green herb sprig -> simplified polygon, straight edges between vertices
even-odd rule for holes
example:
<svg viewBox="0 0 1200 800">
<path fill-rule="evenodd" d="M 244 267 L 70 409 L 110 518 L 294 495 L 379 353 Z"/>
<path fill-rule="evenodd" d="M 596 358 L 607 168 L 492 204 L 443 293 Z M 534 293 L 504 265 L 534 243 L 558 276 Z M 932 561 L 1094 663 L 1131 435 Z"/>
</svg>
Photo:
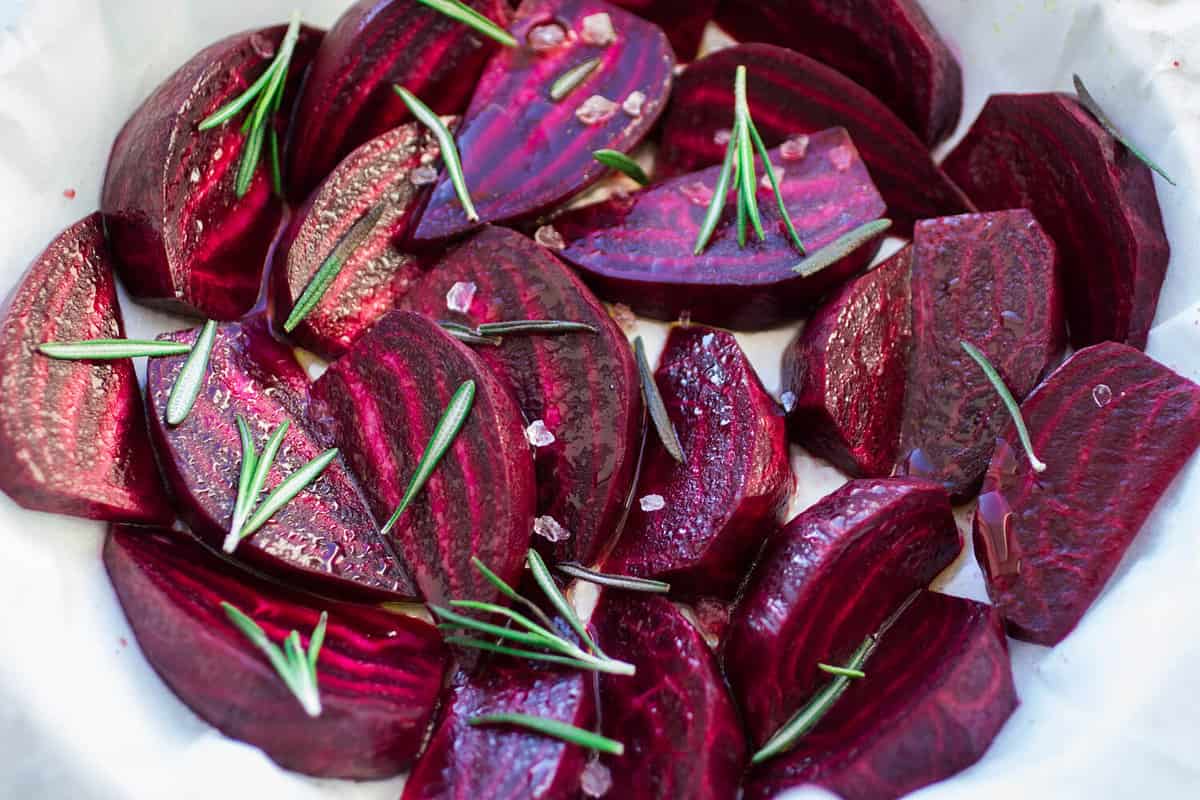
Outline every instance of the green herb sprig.
<svg viewBox="0 0 1200 800">
<path fill-rule="evenodd" d="M 204 386 L 211 354 L 215 341 L 218 328 L 215 321 L 207 320 L 202 328 L 169 393 L 166 409 L 165 419 L 168 425 L 175 426 L 182 424 L 190 413 Z"/>
<path fill-rule="evenodd" d="M 576 562 L 562 562 L 555 565 L 556 569 L 567 575 L 596 584 L 624 590 L 652 593 L 669 593 L 671 584 L 665 582 L 632 576 L 617 575 L 605 573 L 590 569 Z"/>
<path fill-rule="evenodd" d="M 476 329 L 453 321 L 442 320 L 437 323 L 443 330 L 456 339 L 467 344 L 479 345 L 498 346 L 503 343 L 502 338 L 481 336 Z"/>
<path fill-rule="evenodd" d="M 625 175 L 644 187 L 650 183 L 649 177 L 638 163 L 624 153 L 610 149 L 600 149 L 592 152 L 594 160 Z"/>
<path fill-rule="evenodd" d="M 518 42 L 510 33 L 498 26 L 495 22 L 459 0 L 417 0 L 422 4 L 446 16 L 470 27 L 479 33 L 492 39 L 507 47 L 518 47 Z"/>
<path fill-rule="evenodd" d="M 385 209 L 385 203 L 378 203 L 363 214 L 351 227 L 320 266 L 296 302 L 284 324 L 284 332 L 292 333 L 321 301 L 349 258 L 363 243 L 366 238 L 378 223 Z"/>
<path fill-rule="evenodd" d="M 1034 471 L 1040 473 L 1047 469 L 1047 465 L 1039 459 L 1035 453 L 1029 432 L 1018 404 L 996 369 L 982 352 L 972 344 L 966 341 L 960 341 L 960 345 L 981 369 L 1001 399 L 1016 426 L 1019 438 Z"/>
<path fill-rule="evenodd" d="M 473 727 L 502 725 L 521 727 L 573 744 L 595 751 L 618 756 L 624 754 L 624 745 L 620 742 L 554 719 L 518 713 L 502 713 L 472 717 L 468 720 L 468 724 Z"/>
<path fill-rule="evenodd" d="M 327 612 L 322 612 L 317 625 L 311 634 L 307 651 L 301 647 L 299 633 L 293 629 L 285 639 L 283 649 L 270 640 L 259 624 L 235 606 L 222 600 L 221 605 L 230 621 L 257 647 L 266 655 L 270 663 L 310 717 L 318 717 L 322 711 L 316 671 L 318 656 L 324 641 L 328 617 Z"/>
<path fill-rule="evenodd" d="M 168 341 L 128 339 L 94 339 L 86 340 L 55 342 L 46 342 L 38 345 L 37 350 L 47 357 L 58 360 L 89 360 L 102 361 L 141 357 L 162 357 L 182 355 L 189 353 L 193 347 L 185 343 Z"/>
<path fill-rule="evenodd" d="M 892 225 L 892 220 L 884 218 L 866 223 L 846 233 L 828 245 L 813 253 L 791 269 L 806 278 L 838 262 L 860 247 L 888 230 Z"/>
<path fill-rule="evenodd" d="M 1097 120 L 1103 128 L 1149 168 L 1157 173 L 1173 186 L 1177 185 L 1161 166 L 1149 158 L 1150 157 L 1137 147 L 1119 130 L 1111 119 L 1103 110 L 1085 86 L 1080 76 L 1076 74 L 1073 78 L 1074 86 L 1081 105 Z"/>
<path fill-rule="evenodd" d="M 679 463 L 686 463 L 686 457 L 676 431 L 671 421 L 649 365 L 642 338 L 638 335 L 633 342 L 636 361 L 642 386 L 646 407 L 660 439 L 668 453 Z"/>
<path fill-rule="evenodd" d="M 549 89 L 549 95 L 552 100 L 560 102 L 586 81 L 602 62 L 598 56 L 586 60 L 569 68 L 558 77 L 551 85 Z"/>
<path fill-rule="evenodd" d="M 402 86 L 394 85 L 393 90 L 399 95 L 414 117 L 428 128 L 434 135 L 438 142 L 442 158 L 451 179 L 452 184 L 469 221 L 478 222 L 480 218 L 474 206 L 467 186 L 460 158 L 452 134 L 438 115 L 413 94 Z"/>
</svg>

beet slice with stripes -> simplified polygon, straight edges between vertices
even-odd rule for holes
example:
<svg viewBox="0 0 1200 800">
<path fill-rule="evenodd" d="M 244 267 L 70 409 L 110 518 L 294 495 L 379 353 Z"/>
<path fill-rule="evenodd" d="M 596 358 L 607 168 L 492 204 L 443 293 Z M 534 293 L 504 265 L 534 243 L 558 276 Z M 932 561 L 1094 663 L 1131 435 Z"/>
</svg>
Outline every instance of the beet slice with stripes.
<svg viewBox="0 0 1200 800">
<path fill-rule="evenodd" d="M 209 131 L 197 131 L 200 122 L 244 92 L 268 68 L 285 32 L 283 25 L 234 35 L 203 49 L 162 83 L 128 119 L 113 145 L 102 190 L 101 207 L 122 282 L 137 301 L 174 311 L 225 320 L 237 319 L 251 309 L 258 299 L 266 254 L 282 220 L 282 203 L 273 194 L 266 146 L 247 193 L 238 200 L 235 189 L 238 166 L 248 138 L 241 130 L 243 116 Z M 274 123 L 282 134 L 294 97 L 321 38 L 322 32 L 303 26 L 290 65 L 282 109 Z"/>
<path fill-rule="evenodd" d="M 235 415 L 244 415 L 260 451 L 271 433 L 286 420 L 291 424 L 265 486 L 268 490 L 330 446 L 322 432 L 305 422 L 309 382 L 289 348 L 272 339 L 264 320 L 253 318 L 241 324 L 224 324 L 218 330 L 203 390 L 186 420 L 175 428 L 165 423 L 165 406 L 185 356 L 150 360 L 146 391 L 152 438 L 182 518 L 210 545 L 220 548 L 230 528 L 243 456 Z M 234 557 L 260 570 L 319 591 L 366 599 L 397 600 L 416 596 L 413 583 L 378 532 L 368 506 L 344 460 L 336 458 L 318 479 L 274 515 L 271 522 L 239 543 Z M 175 341 L 194 342 L 195 330 L 166 336 Z"/>
<path fill-rule="evenodd" d="M 764 540 L 777 529 L 794 483 L 788 455 L 785 417 L 773 398 L 767 393 L 732 333 L 693 325 L 672 327 L 654 378 L 686 458 L 686 464 L 675 461 L 657 437 L 648 442 L 636 494 L 640 501 L 631 508 L 625 529 L 606 563 L 606 571 L 669 581 L 674 589 L 688 593 L 730 597 L 743 578 Z"/>
<path fill-rule="evenodd" d="M 535 448 L 539 516 L 549 516 L 572 535 L 556 544 L 535 536 L 535 543 L 555 559 L 594 563 L 607 551 L 618 528 L 632 484 L 641 439 L 642 403 L 639 379 L 631 350 L 622 332 L 596 298 L 571 271 L 540 245 L 513 231 L 488 226 L 441 259 L 409 293 L 401 306 L 433 318 L 469 325 L 518 319 L 555 319 L 591 324 L 598 332 L 545 335 L 516 334 L 503 337 L 502 345 L 476 347 L 476 355 L 512 389 L 528 424 L 540 419 L 555 441 Z M 457 286 L 471 295 L 465 313 L 451 309 L 463 307 L 447 300 Z"/>
<path fill-rule="evenodd" d="M 758 201 L 767 238 L 761 242 L 750 234 L 745 248 L 738 247 L 734 196 L 731 191 L 723 217 L 705 251 L 697 257 L 693 251 L 720 169 L 714 167 L 665 181 L 646 190 L 568 212 L 554 222 L 567 244 L 561 255 L 581 270 L 585 279 L 603 298 L 628 304 L 636 313 L 671 321 L 686 311 L 697 321 L 741 329 L 760 329 L 800 317 L 821 295 L 868 264 L 882 239 L 864 245 L 834 264 L 806 277 L 792 270 L 802 259 L 784 228 L 775 199 L 769 189 L 759 188 Z M 844 129 L 833 129 L 810 136 L 805 154 L 798 158 L 786 147 L 769 152 L 772 163 L 783 169 L 780 184 L 789 215 L 810 254 L 884 213 L 884 204 Z"/>
<path fill-rule="evenodd" d="M 1021 408 L 1037 454 L 1047 465 L 1045 472 L 1033 473 L 1011 423 L 1002 431 L 984 483 L 974 523 L 975 550 L 986 579 L 989 595 L 1007 621 L 1011 636 L 1051 647 L 1067 637 L 1097 597 L 1159 499 L 1200 443 L 1200 387 L 1128 346 L 1106 342 L 1078 351 L 1030 395 Z"/>
<path fill-rule="evenodd" d="M 656 26 L 602 0 L 524 0 L 509 31 L 524 45 L 500 50 L 492 58 L 479 81 L 456 138 L 467 186 L 482 222 L 498 222 L 530 217 L 562 203 L 610 171 L 592 157 L 593 150 L 631 151 L 652 128 L 665 105 L 671 84 L 675 57 L 663 32 Z M 479 226 L 468 219 L 448 177 L 444 173 L 413 236 L 417 242 L 443 241 Z M 600 61 L 579 86 L 557 101 L 550 94 L 557 81 L 568 71 L 595 58 Z M 587 32 L 588 20 L 607 13 L 613 38 Z M 545 33 L 556 29 L 562 44 L 537 50 L 530 42 L 553 39 Z"/>
<path fill-rule="evenodd" d="M 965 137 L 943 163 L 946 170 L 983 210 L 1023 207 L 1030 209 L 1054 240 L 1061 258 L 1071 342 L 1076 349 L 1110 339 L 1144 349 L 1170 256 L 1151 170 L 1101 127 L 1072 96 L 1050 94 L 992 95 Z"/>
<path fill-rule="evenodd" d="M 132 361 L 57 361 L 35 351 L 41 342 L 124 337 L 124 327 L 112 273 L 112 263 L 99 214 L 92 214 L 64 230 L 31 264 L 19 283 L 0 308 L 0 452 L 0 489 L 24 508 L 109 521 L 169 524 L 174 518 L 158 473 L 148 436 Z"/>
<path fill-rule="evenodd" d="M 409 569 L 425 602 L 446 606 L 451 599 L 494 601 L 499 593 L 471 564 L 475 556 L 511 585 L 518 585 L 532 533 L 536 495 L 533 462 L 519 409 L 509 390 L 471 350 L 449 336 L 434 322 L 410 311 L 389 313 L 343 357 L 333 364 L 313 387 L 314 414 L 329 430 L 360 481 L 372 512 L 379 522 L 388 521 L 400 502 L 421 457 L 454 392 L 468 379 L 477 385 L 473 405 L 454 441 L 389 535 L 392 547 Z"/>
<path fill-rule="evenodd" d="M 682 61 L 690 61 L 697 55 L 706 24 L 713 18 L 718 4 L 717 0 L 613 0 L 614 4 L 633 12 L 639 16 L 656 24 L 665 32 L 677 57 Z"/>
<path fill-rule="evenodd" d="M 1018 704 L 1002 622 L 994 609 L 982 603 L 932 592 L 922 592 L 897 620 L 865 665 L 866 679 L 855 680 L 819 724 L 790 751 L 760 765 L 748 775 L 744 789 L 745 800 L 770 800 L 790 788 L 808 785 L 820 786 L 847 800 L 892 800 L 958 773 L 979 761 Z"/>
<path fill-rule="evenodd" d="M 232 738 L 254 745 L 283 767 L 314 776 L 359 779 L 385 778 L 407 770 L 419 751 L 435 709 L 449 656 L 436 629 L 422 620 L 369 607 L 329 601 L 254 578 L 176 532 L 113 526 L 104 544 L 103 561 L 118 598 L 144 656 L 175 695 L 195 713 Z M 293 629 L 300 633 L 304 650 L 323 610 L 329 614 L 327 631 L 315 665 L 322 709 L 320 716 L 311 719 L 261 651 L 227 617 L 220 602 L 229 602 L 256 621 L 278 646 Z"/>
<path fill-rule="evenodd" d="M 917 589 L 922 588 L 957 557 L 962 545 L 946 493 L 937 485 L 920 479 L 854 479 L 794 518 L 767 546 L 748 580 L 722 641 L 723 664 L 753 739 L 760 746 L 799 709 L 825 677 L 817 663 L 840 663 Z"/>
</svg>

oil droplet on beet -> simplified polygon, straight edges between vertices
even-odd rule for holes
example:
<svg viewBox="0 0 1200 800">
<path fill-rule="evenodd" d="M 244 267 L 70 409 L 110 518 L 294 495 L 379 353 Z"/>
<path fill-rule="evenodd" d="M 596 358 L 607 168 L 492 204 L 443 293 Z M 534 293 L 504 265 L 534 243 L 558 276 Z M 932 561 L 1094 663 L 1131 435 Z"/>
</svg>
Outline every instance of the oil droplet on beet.
<svg viewBox="0 0 1200 800">
<path fill-rule="evenodd" d="M 571 533 L 560 525 L 553 517 L 547 515 L 538 517 L 534 520 L 533 532 L 551 542 L 558 542 L 563 541 L 570 537 Z"/>
<path fill-rule="evenodd" d="M 665 507 L 665 500 L 662 495 L 656 494 L 649 494 L 639 498 L 639 504 L 642 511 L 647 512 L 659 511 Z"/>
<path fill-rule="evenodd" d="M 604 12 L 600 12 L 583 17 L 582 21 L 581 34 L 582 41 L 592 46 L 608 46 L 616 40 L 616 32 L 609 14 Z"/>
<path fill-rule="evenodd" d="M 200 171 L 198 167 L 193 167 L 189 175 L 189 179 L 191 183 L 196 184 L 200 182 L 202 176 Z"/>
<path fill-rule="evenodd" d="M 1093 388 L 1092 395 L 1093 400 L 1098 407 L 1102 408 L 1110 403 L 1112 399 L 1112 390 L 1108 385 L 1103 383 L 1097 385 Z"/>
<path fill-rule="evenodd" d="M 575 115 L 583 124 L 591 126 L 605 122 L 613 116 L 619 108 L 617 104 L 611 100 L 600 95 L 595 94 L 586 99 L 576 110 Z"/>
<path fill-rule="evenodd" d="M 611 790 L 613 782 L 610 770 L 597 759 L 592 759 L 584 768 L 580 777 L 580 787 L 584 795 L 590 798 L 601 798 Z"/>
<path fill-rule="evenodd" d="M 555 442 L 555 436 L 546 426 L 543 420 L 537 419 L 532 422 L 525 430 L 525 435 L 528 442 L 535 447 L 545 447 Z"/>
<path fill-rule="evenodd" d="M 637 117 L 641 115 L 646 100 L 646 96 L 643 92 L 635 90 L 628 95 L 622 104 L 622 110 L 628 115 L 632 117 Z"/>
<path fill-rule="evenodd" d="M 453 283 L 446 295 L 446 305 L 449 310 L 461 313 L 467 313 L 478 289 L 474 282 L 460 282 Z"/>
<path fill-rule="evenodd" d="M 562 26 L 556 23 L 549 23 L 532 27 L 526 35 L 527 44 L 536 52 L 548 52 L 562 45 L 566 39 L 566 34 Z"/>
</svg>

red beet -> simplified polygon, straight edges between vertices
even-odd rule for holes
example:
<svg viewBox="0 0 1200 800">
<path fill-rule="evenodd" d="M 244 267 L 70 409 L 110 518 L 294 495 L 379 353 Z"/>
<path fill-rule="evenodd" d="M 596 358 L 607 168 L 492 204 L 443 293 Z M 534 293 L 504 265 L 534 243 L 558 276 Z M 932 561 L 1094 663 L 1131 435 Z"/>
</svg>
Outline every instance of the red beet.
<svg viewBox="0 0 1200 800">
<path fill-rule="evenodd" d="M 720 170 L 716 166 L 700 172 L 671 179 L 636 194 L 619 196 L 559 217 L 554 224 L 569 244 L 561 254 L 583 272 L 585 278 L 604 298 L 625 303 L 640 314 L 671 321 L 685 311 L 698 321 L 742 329 L 759 329 L 797 318 L 823 293 L 868 264 L 879 243 L 865 245 L 838 262 L 808 277 L 791 270 L 802 259 L 785 231 L 773 193 L 760 187 L 757 197 L 767 238 L 760 242 L 751 234 L 744 249 L 738 246 L 734 192 L 730 192 L 725 212 L 710 243 L 699 257 L 692 253 Z M 885 207 L 845 130 L 834 129 L 811 136 L 805 156 L 788 160 L 778 149 L 770 153 L 772 163 L 783 168 L 781 188 L 789 214 L 808 251 L 812 253 L 854 229 L 883 215 Z"/>
<path fill-rule="evenodd" d="M 417 619 L 371 608 L 323 600 L 253 578 L 178 533 L 113 526 L 106 541 L 102 557 L 116 593 L 146 659 L 182 702 L 225 734 L 260 748 L 282 767 L 317 776 L 358 779 L 387 778 L 408 768 L 419 750 L 436 706 L 448 655 L 435 628 Z M 304 649 L 322 611 L 328 611 L 328 629 L 316 665 L 322 713 L 311 719 L 264 655 L 227 617 L 221 605 L 224 600 L 253 618 L 277 646 L 293 630 L 300 632 Z"/>
<path fill-rule="evenodd" d="M 104 520 L 169 524 L 175 516 L 166 499 L 146 432 L 144 415 L 132 361 L 55 361 L 36 352 L 37 345 L 49 341 L 124 337 L 124 328 L 112 274 L 112 258 L 105 243 L 99 214 L 92 214 L 63 231 L 32 264 L 0 309 L 0 452 L 0 489 L 24 508 Z"/>
<path fill-rule="evenodd" d="M 946 494 L 936 484 L 912 479 L 853 480 L 799 515 L 770 541 L 745 586 L 722 643 L 725 670 L 755 742 L 761 744 L 797 711 L 825 677 L 817 663 L 841 663 L 867 636 L 877 630 L 914 590 L 925 586 L 957 557 L 962 545 Z"/>
<path fill-rule="evenodd" d="M 236 319 L 254 306 L 259 294 L 264 260 L 281 221 L 282 205 L 272 193 L 266 148 L 245 197 L 235 197 L 236 174 L 247 137 L 241 130 L 242 117 L 206 132 L 196 130 L 200 122 L 244 92 L 269 66 L 285 30 L 279 26 L 230 36 L 201 51 L 163 82 L 128 120 L 112 146 L 100 205 L 123 283 L 136 300 L 175 311 L 221 319 Z M 289 68 L 283 109 L 274 122 L 281 131 L 293 98 L 322 35 L 312 28 L 302 28 Z"/>
<path fill-rule="evenodd" d="M 980 759 L 1018 703 L 1001 621 L 994 609 L 975 601 L 923 591 L 884 637 L 865 666 L 867 678 L 854 681 L 814 730 L 801 739 L 796 748 L 756 767 L 746 779 L 745 800 L 768 800 L 789 788 L 811 784 L 830 790 L 846 800 L 892 800 L 958 773 Z"/>
<path fill-rule="evenodd" d="M 1054 646 L 1069 634 L 1096 598 L 1160 497 L 1200 443 L 1200 387 L 1128 346 L 1108 342 L 1078 351 L 1027 398 L 1021 407 L 1038 456 L 1048 465 L 1043 473 L 1032 472 L 1011 424 L 1002 432 L 982 489 L 974 526 L 975 549 L 986 578 L 990 597 L 1003 615 L 1013 637 Z"/>
<path fill-rule="evenodd" d="M 899 450 L 899 473 L 922 476 L 943 484 L 952 497 L 961 498 L 973 493 L 987 467 L 996 437 L 1008 418 L 999 394 L 961 345 L 964 340 L 978 347 L 996 368 L 1018 403 L 1061 358 L 1066 340 L 1054 245 L 1027 210 L 1019 210 L 921 221 L 915 229 L 912 262 L 913 334 Z"/>
<path fill-rule="evenodd" d="M 632 150 L 650 130 L 664 106 L 672 81 L 673 53 L 662 31 L 656 26 L 601 0 L 524 0 L 510 31 L 524 46 L 497 51 L 484 71 L 456 137 L 466 180 L 475 207 L 484 222 L 507 221 L 536 215 L 575 195 L 609 171 L 591 156 L 597 149 Z M 443 175 L 413 236 L 420 242 L 442 240 L 478 227 L 467 218 L 447 175 Z M 557 102 L 550 96 L 551 88 L 565 72 L 591 59 L 601 60 L 583 83 Z M 588 44 L 583 20 L 598 14 L 608 14 L 616 37 L 608 45 Z M 589 125 L 579 118 L 586 103 L 596 95 L 614 104 Z M 565 35 L 562 45 L 539 51 L 530 46 L 552 28 Z M 634 91 L 641 93 L 642 101 L 629 100 Z"/>
<path fill-rule="evenodd" d="M 656 24 L 664 30 L 677 56 L 684 61 L 690 61 L 697 54 L 705 27 L 712 18 L 717 6 L 717 0 L 613 0 L 614 4 L 624 8 Z"/>
<path fill-rule="evenodd" d="M 981 208 L 989 210 L 1019 207 L 1029 208 L 1056 243 L 1061 259 L 1071 343 L 1078 348 L 1109 339 L 1144 348 L 1169 259 L 1169 250 L 1150 169 L 1108 134 L 1073 98 L 1062 94 L 993 95 L 967 135 L 945 161 L 944 167 Z"/>
</svg>

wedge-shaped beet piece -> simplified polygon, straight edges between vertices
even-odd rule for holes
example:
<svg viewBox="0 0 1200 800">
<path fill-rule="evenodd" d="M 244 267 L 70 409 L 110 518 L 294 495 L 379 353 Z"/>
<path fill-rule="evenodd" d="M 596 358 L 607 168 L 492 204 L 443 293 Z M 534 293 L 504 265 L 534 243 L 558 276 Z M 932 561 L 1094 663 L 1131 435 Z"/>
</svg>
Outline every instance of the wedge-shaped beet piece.
<svg viewBox="0 0 1200 800">
<path fill-rule="evenodd" d="M 1061 260 L 1071 341 L 1076 349 L 1109 339 L 1144 348 L 1169 260 L 1169 248 L 1150 169 L 1109 134 L 1073 98 L 1059 93 L 992 96 L 964 139 L 947 158 L 943 166 L 982 210 L 1028 207 L 1057 244 Z"/>
<path fill-rule="evenodd" d="M 104 564 L 143 654 L 174 693 L 198 715 L 231 737 L 261 748 L 281 766 L 314 776 L 360 779 L 389 777 L 407 769 L 416 757 L 437 704 L 448 654 L 435 627 L 421 620 L 368 607 L 328 601 L 253 578 L 179 533 L 113 526 L 104 546 Z M 277 646 L 294 630 L 300 632 L 304 649 L 323 611 L 328 613 L 328 628 L 315 665 L 322 709 L 319 717 L 310 717 L 264 655 L 227 617 L 221 602 L 230 603 L 254 619 Z"/>
<path fill-rule="evenodd" d="M 166 497 L 147 435 L 136 376 L 131 361 L 55 361 L 36 352 L 42 342 L 124 337 L 124 329 L 112 272 L 112 262 L 98 213 L 80 220 L 59 235 L 33 263 L 0 309 L 0 452 L 0 489 L 24 508 L 111 521 L 169 524 L 175 518 Z"/>
<path fill-rule="evenodd" d="M 753 770 L 746 779 L 745 800 L 770 800 L 789 788 L 807 785 L 820 786 L 847 800 L 892 800 L 958 773 L 979 760 L 1018 704 L 1002 623 L 994 609 L 975 601 L 923 591 L 887 632 L 865 666 L 867 678 L 854 681 L 825 717 L 791 750 Z"/>
<path fill-rule="evenodd" d="M 244 92 L 269 67 L 286 30 L 279 26 L 230 36 L 201 51 L 163 82 L 126 121 L 111 150 L 100 206 L 123 284 L 137 300 L 176 311 L 221 319 L 236 319 L 254 306 L 259 294 L 265 257 L 282 219 L 282 203 L 273 194 L 266 146 L 246 195 L 239 199 L 235 191 L 238 169 L 248 138 L 241 130 L 245 112 L 222 126 L 205 131 L 196 129 L 201 122 Z M 314 29 L 302 28 L 289 68 L 283 108 L 273 123 L 282 134 L 293 99 L 322 35 Z"/>
<path fill-rule="evenodd" d="M 797 711 L 824 678 L 817 663 L 840 663 L 893 613 L 912 592 L 925 586 L 958 556 L 962 544 L 945 491 L 928 481 L 908 479 L 853 480 L 796 517 L 768 545 L 745 586 L 722 643 L 725 670 L 754 740 L 760 745 Z"/>
<path fill-rule="evenodd" d="M 1005 618 L 1013 637 L 1054 646 L 1071 632 L 1103 588 L 1160 497 L 1200 443 L 1200 387 L 1130 347 L 1106 342 L 1077 352 L 1028 397 L 1021 407 L 1037 454 L 1047 465 L 1045 472 L 1033 473 L 1012 425 L 1003 430 L 986 477 L 974 523 L 975 550 L 987 580 L 988 593 Z"/>
<path fill-rule="evenodd" d="M 738 247 L 735 202 L 732 191 L 717 230 L 701 255 L 694 255 L 695 244 L 718 177 L 719 167 L 668 180 L 636 194 L 618 196 L 559 217 L 554 225 L 568 244 L 562 255 L 582 271 L 585 279 L 606 299 L 625 303 L 638 313 L 670 321 L 686 311 L 695 320 L 742 329 L 759 329 L 797 318 L 822 294 L 867 264 L 876 251 L 880 240 L 862 246 L 834 264 L 807 277 L 792 270 L 802 260 L 785 229 L 772 192 L 760 187 L 757 197 L 767 238 L 761 242 L 751 235 L 745 248 Z M 769 152 L 772 163 L 782 168 L 781 189 L 791 219 L 810 254 L 884 213 L 884 205 L 845 130 L 835 129 L 812 135 L 803 158 L 787 157 L 793 150 Z"/>
<path fill-rule="evenodd" d="M 681 61 L 689 61 L 697 55 L 706 24 L 713 18 L 718 0 L 614 0 L 614 4 L 624 8 L 660 26 L 668 37 L 676 55 Z"/>
<path fill-rule="evenodd" d="M 524 0 L 510 30 L 523 46 L 503 49 L 493 56 L 482 76 L 456 136 L 466 182 L 482 222 L 514 220 L 542 212 L 575 195 L 609 171 L 591 155 L 600 148 L 629 152 L 647 134 L 663 110 L 672 81 L 674 56 L 663 32 L 656 26 L 602 0 Z M 447 175 L 443 175 L 414 234 L 416 241 L 440 241 L 478 226 L 468 219 Z M 594 59 L 599 59 L 582 83 L 556 101 L 552 93 L 565 73 Z M 559 39 L 557 47 L 532 44 Z M 611 30 L 598 20 L 607 13 Z"/>
</svg>

